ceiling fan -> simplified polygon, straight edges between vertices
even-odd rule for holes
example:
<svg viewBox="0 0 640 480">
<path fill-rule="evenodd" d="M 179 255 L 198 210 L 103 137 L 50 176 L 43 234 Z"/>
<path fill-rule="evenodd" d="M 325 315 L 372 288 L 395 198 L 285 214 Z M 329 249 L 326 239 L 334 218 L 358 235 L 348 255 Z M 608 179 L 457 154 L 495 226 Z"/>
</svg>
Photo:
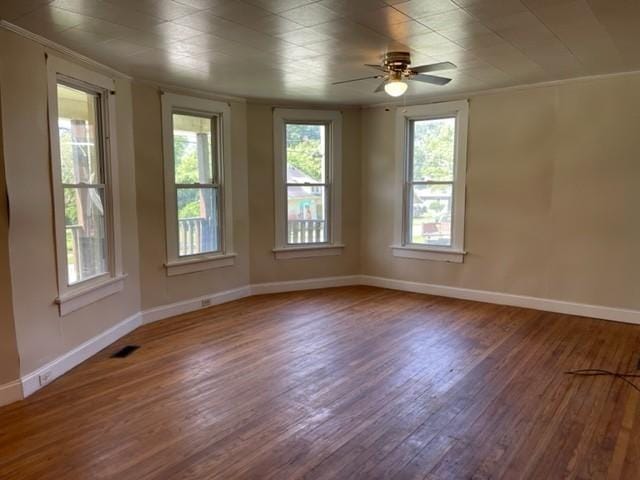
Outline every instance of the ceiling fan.
<svg viewBox="0 0 640 480">
<path fill-rule="evenodd" d="M 365 64 L 365 66 L 371 67 L 383 72 L 382 74 L 342 81 L 334 82 L 333 85 L 341 84 L 370 79 L 383 79 L 381 83 L 374 91 L 374 93 L 384 91 L 391 96 L 398 97 L 404 94 L 408 87 L 406 80 L 418 81 L 435 85 L 443 86 L 449 83 L 452 79 L 433 75 L 426 74 L 433 71 L 455 69 L 456 65 L 450 62 L 446 62 L 410 67 L 411 61 L 410 52 L 389 52 L 385 54 L 381 65 Z"/>
</svg>

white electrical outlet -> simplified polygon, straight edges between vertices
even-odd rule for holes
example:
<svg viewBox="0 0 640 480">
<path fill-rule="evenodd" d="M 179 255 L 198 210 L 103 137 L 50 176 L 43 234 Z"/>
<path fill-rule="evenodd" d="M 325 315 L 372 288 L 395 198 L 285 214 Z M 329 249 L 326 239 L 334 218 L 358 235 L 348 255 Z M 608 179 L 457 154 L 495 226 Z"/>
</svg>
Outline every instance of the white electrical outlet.
<svg viewBox="0 0 640 480">
<path fill-rule="evenodd" d="M 202 299 L 201 301 L 201 305 L 202 307 L 206 307 L 211 305 L 211 299 Z"/>
<path fill-rule="evenodd" d="M 43 373 L 38 376 L 40 386 L 43 386 L 49 383 L 52 379 L 52 371 L 48 371 Z"/>
</svg>

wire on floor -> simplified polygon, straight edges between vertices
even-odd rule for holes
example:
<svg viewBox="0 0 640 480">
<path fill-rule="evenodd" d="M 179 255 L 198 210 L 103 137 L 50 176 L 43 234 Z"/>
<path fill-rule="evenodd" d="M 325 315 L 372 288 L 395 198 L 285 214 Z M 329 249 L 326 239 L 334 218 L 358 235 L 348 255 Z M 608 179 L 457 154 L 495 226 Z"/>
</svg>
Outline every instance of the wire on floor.
<svg viewBox="0 0 640 480">
<path fill-rule="evenodd" d="M 567 374 L 579 376 L 611 376 L 622 380 L 628 384 L 632 387 L 637 391 L 640 392 L 640 388 L 628 378 L 640 378 L 640 374 L 615 372 L 607 370 L 601 369 L 579 369 L 563 372 Z"/>
</svg>

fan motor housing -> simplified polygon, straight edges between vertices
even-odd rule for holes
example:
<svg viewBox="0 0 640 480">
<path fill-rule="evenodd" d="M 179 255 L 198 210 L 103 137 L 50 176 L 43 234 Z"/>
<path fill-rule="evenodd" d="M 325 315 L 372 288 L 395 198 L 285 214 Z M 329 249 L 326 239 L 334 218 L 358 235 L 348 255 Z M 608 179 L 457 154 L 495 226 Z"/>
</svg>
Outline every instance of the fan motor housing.
<svg viewBox="0 0 640 480">
<path fill-rule="evenodd" d="M 384 56 L 383 65 L 391 70 L 396 71 L 402 71 L 406 69 L 411 63 L 410 52 L 387 52 Z"/>
</svg>

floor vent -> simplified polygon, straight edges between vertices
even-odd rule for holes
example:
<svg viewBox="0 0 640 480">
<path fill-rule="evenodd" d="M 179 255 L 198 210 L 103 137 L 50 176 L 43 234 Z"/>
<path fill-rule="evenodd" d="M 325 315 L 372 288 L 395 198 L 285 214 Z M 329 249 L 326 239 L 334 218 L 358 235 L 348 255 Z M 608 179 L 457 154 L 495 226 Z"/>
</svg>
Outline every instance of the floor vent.
<svg viewBox="0 0 640 480">
<path fill-rule="evenodd" d="M 131 354 L 140 347 L 136 345 L 127 345 L 111 355 L 111 358 L 124 358 L 130 355 Z"/>
</svg>

